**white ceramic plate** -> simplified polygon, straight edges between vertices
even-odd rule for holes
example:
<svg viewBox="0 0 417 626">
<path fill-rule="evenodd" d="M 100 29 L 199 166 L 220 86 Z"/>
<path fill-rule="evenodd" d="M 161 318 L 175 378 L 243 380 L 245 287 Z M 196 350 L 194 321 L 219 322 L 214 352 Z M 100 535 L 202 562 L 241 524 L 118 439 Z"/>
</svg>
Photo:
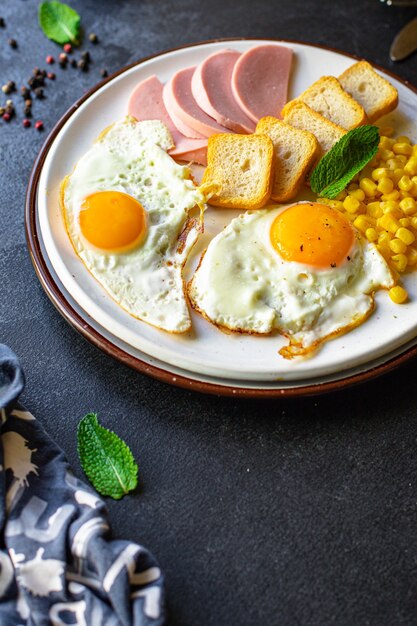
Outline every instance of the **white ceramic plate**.
<svg viewBox="0 0 417 626">
<path fill-rule="evenodd" d="M 103 128 L 126 114 L 129 94 L 138 82 L 155 73 L 165 83 L 177 69 L 197 64 L 212 52 L 228 47 L 243 51 L 266 40 L 231 40 L 202 44 L 165 53 L 142 62 L 121 72 L 93 93 L 69 115 L 48 149 L 42 168 L 37 189 L 37 217 L 46 259 L 63 289 L 86 317 L 109 335 L 112 342 L 155 361 L 161 367 L 171 372 L 177 370 L 195 380 L 215 380 L 217 384 L 231 385 L 240 384 L 256 388 L 283 388 L 314 384 L 322 380 L 342 379 L 353 372 L 364 371 L 384 362 L 413 345 L 417 336 L 417 281 L 415 275 L 406 276 L 404 283 L 410 295 L 410 303 L 400 306 L 394 305 L 385 291 L 376 294 L 376 310 L 370 319 L 358 328 L 325 344 L 311 359 L 286 361 L 277 352 L 286 342 L 278 335 L 261 338 L 221 332 L 193 312 L 193 331 L 181 336 L 167 334 L 131 317 L 115 303 L 89 273 L 76 255 L 68 238 L 59 206 L 58 195 L 60 181 L 69 173 Z M 354 62 L 351 57 L 321 48 L 297 43 L 281 42 L 294 50 L 295 58 L 289 96 L 294 97 L 322 75 L 338 75 Z M 417 130 L 412 121 L 417 109 L 417 94 L 400 81 L 387 76 L 399 91 L 400 104 L 396 112 L 379 121 L 380 126 L 393 125 L 399 134 L 407 134 L 417 141 Z M 205 219 L 205 234 L 195 249 L 187 269 L 189 275 L 210 238 L 239 212 L 208 209 Z"/>
</svg>

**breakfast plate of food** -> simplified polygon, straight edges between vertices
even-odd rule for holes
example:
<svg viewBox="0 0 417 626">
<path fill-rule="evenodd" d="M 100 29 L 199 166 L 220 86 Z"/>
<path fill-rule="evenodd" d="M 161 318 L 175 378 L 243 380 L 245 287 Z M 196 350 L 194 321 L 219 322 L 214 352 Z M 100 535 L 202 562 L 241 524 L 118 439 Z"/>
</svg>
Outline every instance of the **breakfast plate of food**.
<svg viewBox="0 0 417 626">
<path fill-rule="evenodd" d="M 177 385 L 228 395 L 275 396 L 319 393 L 371 378 L 398 365 L 417 352 L 417 164 L 416 91 L 403 81 L 361 60 L 324 48 L 295 42 L 245 39 L 208 42 L 172 50 L 140 61 L 118 72 L 87 94 L 62 117 L 46 142 L 33 169 L 27 195 L 26 232 L 33 263 L 46 292 L 66 319 L 99 348 L 139 370 Z"/>
</svg>

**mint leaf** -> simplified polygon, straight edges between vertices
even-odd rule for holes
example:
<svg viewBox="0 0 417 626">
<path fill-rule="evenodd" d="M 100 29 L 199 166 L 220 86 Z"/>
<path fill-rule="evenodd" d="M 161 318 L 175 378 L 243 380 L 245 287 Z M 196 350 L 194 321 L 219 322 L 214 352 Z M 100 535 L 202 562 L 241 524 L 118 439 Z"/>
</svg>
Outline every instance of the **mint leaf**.
<svg viewBox="0 0 417 626">
<path fill-rule="evenodd" d="M 377 153 L 379 142 L 379 131 L 377 127 L 370 125 L 364 125 L 347 132 L 321 159 L 312 173 L 310 180 L 311 189 L 318 195 L 332 199 L 336 197 L 349 183 L 352 179 Z"/>
<path fill-rule="evenodd" d="M 80 422 L 78 426 L 78 452 L 83 470 L 94 487 L 102 495 L 111 497 L 115 499 L 120 499 L 130 491 L 136 488 L 137 482 L 138 467 L 128 446 L 113 432 L 108 430 L 100 425 L 96 413 L 88 413 Z"/>
<path fill-rule="evenodd" d="M 64 44 L 70 42 L 75 45 L 79 44 L 78 38 L 80 29 L 80 17 L 78 13 L 66 4 L 56 1 L 51 1 L 47 2 L 42 2 L 39 6 L 38 15 L 39 23 L 45 35 L 50 39 L 60 44 Z"/>
</svg>

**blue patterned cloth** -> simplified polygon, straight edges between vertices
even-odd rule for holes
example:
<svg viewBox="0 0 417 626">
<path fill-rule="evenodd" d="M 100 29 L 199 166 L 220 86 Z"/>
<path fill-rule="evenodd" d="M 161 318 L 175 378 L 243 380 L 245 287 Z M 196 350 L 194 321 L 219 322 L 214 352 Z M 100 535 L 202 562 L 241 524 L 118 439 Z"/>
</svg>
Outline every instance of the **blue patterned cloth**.
<svg viewBox="0 0 417 626">
<path fill-rule="evenodd" d="M 36 419 L 16 402 L 24 386 L 24 377 L 17 358 L 7 347 L 0 344 L 0 418 L 1 422 L 0 471 L 0 514 L 1 534 L 0 557 L 0 626 L 63 626 L 71 624 L 81 626 L 159 626 L 165 623 L 164 597 L 164 580 L 155 558 L 142 546 L 125 541 L 111 539 L 104 503 L 92 489 L 73 475 L 62 451 L 49 437 Z"/>
</svg>

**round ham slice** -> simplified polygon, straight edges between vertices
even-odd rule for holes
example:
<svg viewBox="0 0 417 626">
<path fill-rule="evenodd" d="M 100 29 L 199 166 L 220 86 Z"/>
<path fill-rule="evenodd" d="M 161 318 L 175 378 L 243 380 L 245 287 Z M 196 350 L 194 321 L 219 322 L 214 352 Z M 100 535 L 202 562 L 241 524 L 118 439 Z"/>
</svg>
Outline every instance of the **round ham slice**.
<svg viewBox="0 0 417 626">
<path fill-rule="evenodd" d="M 241 54 L 235 50 L 226 49 L 212 54 L 199 65 L 194 71 L 191 82 L 192 93 L 197 103 L 203 111 L 213 118 L 220 124 L 237 133 L 252 133 L 255 129 L 255 123 L 246 115 L 237 102 L 232 91 L 231 84 L 233 69 Z"/>
<path fill-rule="evenodd" d="M 265 44 L 253 47 L 241 55 L 234 66 L 231 83 L 233 93 L 240 106 L 250 119 L 256 122 L 261 118 L 265 116 L 279 117 L 281 111 L 287 100 L 288 86 L 293 54 L 291 49 L 278 45 Z"/>
<path fill-rule="evenodd" d="M 155 75 L 153 75 L 138 84 L 131 94 L 128 105 L 128 114 L 139 120 L 143 120 L 158 119 L 165 123 L 171 133 L 175 147 L 169 150 L 169 154 L 178 160 L 187 161 L 193 161 L 203 165 L 207 165 L 207 139 L 191 139 L 180 133 L 171 119 L 164 105 L 162 93 L 163 89 L 163 85 Z"/>
<path fill-rule="evenodd" d="M 216 122 L 213 118 L 206 114 L 198 105 L 191 91 L 191 82 L 195 67 L 189 67 L 175 73 L 171 79 L 165 85 L 163 91 L 163 98 L 165 106 L 169 114 L 178 118 L 186 125 L 205 137 L 218 133 L 226 133 L 230 131 Z"/>
</svg>

